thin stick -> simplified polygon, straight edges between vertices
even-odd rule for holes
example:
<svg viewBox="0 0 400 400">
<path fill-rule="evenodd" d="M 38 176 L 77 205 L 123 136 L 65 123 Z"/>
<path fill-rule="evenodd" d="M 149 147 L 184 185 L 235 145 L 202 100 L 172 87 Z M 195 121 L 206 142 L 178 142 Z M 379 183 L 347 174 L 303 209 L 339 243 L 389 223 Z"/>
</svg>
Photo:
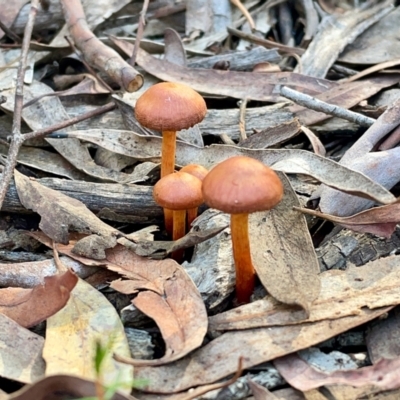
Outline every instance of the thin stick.
<svg viewBox="0 0 400 400">
<path fill-rule="evenodd" d="M 247 98 L 246 98 L 241 101 L 240 106 L 239 121 L 240 141 L 247 139 L 246 128 L 245 118 L 247 103 Z"/>
<path fill-rule="evenodd" d="M 0 186 L 0 210 L 1 208 L 8 189 L 9 183 L 12 177 L 14 169 L 16 165 L 18 152 L 23 142 L 23 136 L 21 133 L 21 125 L 23 102 L 23 95 L 24 79 L 30 42 L 31 37 L 36 16 L 38 10 L 39 0 L 32 0 L 30 11 L 25 29 L 21 52 L 21 57 L 18 69 L 15 96 L 15 103 L 12 130 L 12 137 L 7 160 L 4 170 L 1 177 Z"/>
<path fill-rule="evenodd" d="M 105 105 L 82 115 L 61 122 L 39 130 L 22 135 L 18 135 L 18 142 L 14 138 L 11 142 L 7 160 L 0 182 L 0 210 L 1 208 L 11 179 L 13 175 L 13 172 L 17 162 L 17 156 L 20 148 L 25 141 L 30 139 L 43 137 L 55 131 L 65 128 L 74 124 L 85 120 L 112 110 L 116 107 L 114 103 L 109 103 Z"/>
<path fill-rule="evenodd" d="M 70 126 L 93 117 L 100 115 L 112 110 L 116 107 L 114 102 L 110 102 L 103 106 L 97 108 L 79 116 L 72 118 L 39 130 L 25 134 L 23 136 L 23 140 L 25 141 L 30 139 L 34 139 L 43 137 L 51 133 Z"/>
<path fill-rule="evenodd" d="M 145 17 L 149 3 L 149 0 L 144 0 L 143 6 L 140 15 L 138 28 L 132 55 L 128 61 L 129 64 L 134 67 L 135 65 L 137 55 L 140 44 L 143 34 L 145 23 Z"/>
<path fill-rule="evenodd" d="M 9 28 L 0 20 L 0 27 L 9 38 L 15 41 L 15 42 L 20 44 L 22 40 L 21 39 L 17 34 L 16 34 Z"/>
<path fill-rule="evenodd" d="M 241 0 L 231 0 L 231 3 L 235 5 L 242 13 L 243 15 L 246 19 L 252 31 L 255 31 L 256 27 L 253 19 L 251 15 L 244 5 L 239 1 Z"/>
<path fill-rule="evenodd" d="M 246 33 L 236 29 L 229 27 L 226 28 L 230 34 L 238 37 L 253 43 L 263 46 L 267 48 L 276 48 L 279 52 L 288 53 L 294 53 L 300 55 L 304 54 L 305 49 L 297 48 L 289 46 L 284 45 L 276 42 L 265 39 L 260 38 L 255 35 Z"/>
<path fill-rule="evenodd" d="M 364 127 L 369 127 L 377 121 L 375 119 L 356 113 L 335 105 L 324 102 L 313 97 L 283 86 L 280 90 L 280 94 L 285 97 L 304 107 L 331 115 L 356 123 Z"/>
</svg>

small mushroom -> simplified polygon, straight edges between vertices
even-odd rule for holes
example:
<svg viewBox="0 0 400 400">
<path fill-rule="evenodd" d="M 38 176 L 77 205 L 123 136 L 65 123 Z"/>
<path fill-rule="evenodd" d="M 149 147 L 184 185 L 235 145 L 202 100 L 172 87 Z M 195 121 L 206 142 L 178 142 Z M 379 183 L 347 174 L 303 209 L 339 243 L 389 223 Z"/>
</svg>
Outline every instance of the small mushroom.
<svg viewBox="0 0 400 400">
<path fill-rule="evenodd" d="M 157 204 L 165 209 L 172 210 L 173 222 L 172 237 L 174 241 L 179 239 L 185 235 L 186 231 L 186 213 L 188 209 L 198 207 L 203 201 L 201 189 L 201 181 L 194 176 L 184 172 L 176 172 L 162 178 L 154 185 L 153 196 Z M 182 258 L 183 252 L 178 251 L 173 253 L 173 258 L 178 261 Z"/>
<path fill-rule="evenodd" d="M 196 177 L 202 181 L 203 181 L 208 172 L 208 170 L 204 167 L 200 165 L 196 164 L 189 164 L 181 168 L 180 172 L 185 172 L 190 174 Z M 190 227 L 192 223 L 196 218 L 198 214 L 198 207 L 196 207 L 187 210 L 187 225 L 189 230 L 191 228 Z"/>
<path fill-rule="evenodd" d="M 205 102 L 202 96 L 188 86 L 183 84 L 168 82 L 163 82 L 154 85 L 144 92 L 137 101 L 135 108 L 135 116 L 138 122 L 146 128 L 163 132 L 162 133 L 161 178 L 174 172 L 176 145 L 176 132 L 181 130 L 190 128 L 203 120 L 206 114 L 207 110 Z M 172 219 L 169 213 L 165 211 L 165 223 L 167 231 L 171 234 L 171 223 Z"/>
<path fill-rule="evenodd" d="M 283 185 L 275 172 L 264 164 L 252 158 L 237 155 L 222 162 L 209 171 L 203 182 L 202 188 L 204 201 L 211 207 L 227 213 L 231 214 L 231 233 L 234 259 L 236 270 L 236 297 L 239 304 L 249 302 L 254 289 L 255 273 L 251 258 L 248 230 L 248 214 L 254 212 L 268 210 L 277 205 L 283 197 Z"/>
</svg>

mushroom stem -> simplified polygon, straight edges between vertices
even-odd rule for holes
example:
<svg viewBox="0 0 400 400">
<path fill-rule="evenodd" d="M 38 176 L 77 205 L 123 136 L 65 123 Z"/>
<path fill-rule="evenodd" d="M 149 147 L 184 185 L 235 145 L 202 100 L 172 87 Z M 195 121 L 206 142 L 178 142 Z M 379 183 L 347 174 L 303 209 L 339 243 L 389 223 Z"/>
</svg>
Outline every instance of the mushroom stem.
<svg viewBox="0 0 400 400">
<path fill-rule="evenodd" d="M 175 163 L 176 143 L 176 131 L 162 131 L 162 149 L 161 172 L 161 178 L 174 172 Z"/>
<path fill-rule="evenodd" d="M 174 172 L 175 163 L 176 143 L 176 131 L 162 131 L 162 149 L 161 172 L 161 178 Z M 164 208 L 164 214 L 165 228 L 168 234 L 172 236 L 173 226 L 173 218 L 172 211 Z"/>
<path fill-rule="evenodd" d="M 173 240 L 175 241 L 181 238 L 185 235 L 186 229 L 186 210 L 174 210 L 173 213 Z M 184 251 L 182 250 L 177 250 L 172 253 L 172 258 L 176 260 L 177 262 L 181 262 L 182 260 Z"/>
<path fill-rule="evenodd" d="M 252 263 L 250 249 L 248 230 L 248 216 L 247 212 L 242 214 L 231 214 L 231 234 L 234 258 L 236 270 L 236 296 L 238 304 L 248 303 L 253 292 L 255 283 L 255 272 Z"/>
</svg>

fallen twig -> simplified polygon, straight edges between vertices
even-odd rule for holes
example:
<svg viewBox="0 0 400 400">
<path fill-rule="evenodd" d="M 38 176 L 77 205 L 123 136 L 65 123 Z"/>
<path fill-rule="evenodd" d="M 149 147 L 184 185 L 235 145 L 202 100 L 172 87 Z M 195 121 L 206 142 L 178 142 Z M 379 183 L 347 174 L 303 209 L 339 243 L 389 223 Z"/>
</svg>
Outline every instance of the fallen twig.
<svg viewBox="0 0 400 400">
<path fill-rule="evenodd" d="M 133 50 L 132 55 L 128 61 L 129 64 L 133 67 L 135 64 L 138 51 L 143 34 L 145 23 L 145 17 L 149 3 L 149 0 L 144 0 L 143 6 L 141 12 L 140 11 L 139 23 L 135 42 Z"/>
<path fill-rule="evenodd" d="M 241 0 L 231 0 L 232 4 L 233 4 L 241 11 L 243 15 L 246 19 L 252 31 L 254 31 L 256 28 L 254 21 L 251 15 L 244 5 L 239 1 Z"/>
<path fill-rule="evenodd" d="M 36 131 L 25 134 L 19 134 L 16 141 L 13 134 L 7 159 L 0 183 L 0 209 L 2 208 L 3 202 L 8 189 L 11 178 L 12 178 L 14 169 L 17 163 L 17 158 L 19 150 L 23 143 L 28 140 L 31 139 L 44 137 L 50 133 L 73 125 L 77 123 L 112 110 L 116 107 L 112 102 L 81 115 Z"/>
<path fill-rule="evenodd" d="M 15 97 L 15 105 L 13 119 L 11 144 L 10 145 L 7 162 L 2 173 L 0 184 L 0 210 L 4 199 L 16 165 L 18 152 L 24 140 L 21 131 L 21 125 L 23 102 L 24 79 L 30 42 L 31 37 L 36 16 L 38 10 L 39 0 L 32 0 L 31 7 L 22 43 L 21 56 L 20 62 L 18 67 Z"/>
<path fill-rule="evenodd" d="M 360 126 L 369 127 L 376 121 L 375 119 L 353 112 L 343 108 L 336 105 L 330 104 L 300 92 L 294 90 L 284 86 L 280 90 L 280 94 L 285 97 L 300 105 L 313 110 L 325 113 L 331 115 L 359 124 Z"/>
<path fill-rule="evenodd" d="M 13 40 L 17 43 L 21 43 L 21 38 L 10 29 L 0 20 L 0 28 L 9 38 Z"/>
<path fill-rule="evenodd" d="M 129 92 L 133 92 L 139 89 L 143 84 L 143 76 L 130 65 L 122 59 L 118 53 L 103 43 L 92 33 L 87 24 L 85 16 L 81 2 L 76 0 L 62 0 L 61 2 L 65 18 L 71 35 L 77 47 L 83 54 L 87 62 L 105 73 L 118 83 L 121 88 Z"/>
</svg>

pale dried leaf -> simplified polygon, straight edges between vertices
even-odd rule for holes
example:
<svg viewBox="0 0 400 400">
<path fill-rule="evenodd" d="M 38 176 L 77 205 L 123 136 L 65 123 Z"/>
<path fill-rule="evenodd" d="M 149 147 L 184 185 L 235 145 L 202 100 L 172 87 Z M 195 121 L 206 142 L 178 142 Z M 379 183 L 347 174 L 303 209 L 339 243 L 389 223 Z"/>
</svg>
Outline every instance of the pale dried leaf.
<svg viewBox="0 0 400 400">
<path fill-rule="evenodd" d="M 281 202 L 275 207 L 268 211 L 250 214 L 249 219 L 249 231 L 251 254 L 254 267 L 263 285 L 274 298 L 285 304 L 297 305 L 303 308 L 308 316 L 312 302 L 319 296 L 320 288 L 319 265 L 305 218 L 299 218 L 296 212 L 292 210 L 293 205 L 300 205 L 299 201 L 287 178 L 284 174 L 278 173 L 284 187 L 284 196 Z"/>
<path fill-rule="evenodd" d="M 347 46 L 340 56 L 340 60 L 346 63 L 361 64 L 365 64 L 370 65 L 392 60 L 400 57 L 400 53 L 398 45 L 398 38 L 397 33 L 398 23 L 400 16 L 400 8 L 397 7 L 371 27 L 364 32 L 352 43 Z M 382 38 L 384 38 L 384 46 L 383 43 Z"/>
<path fill-rule="evenodd" d="M 112 357 L 112 353 L 116 352 L 125 355 L 129 355 L 129 349 L 122 323 L 115 309 L 101 293 L 83 280 L 80 280 L 72 293 L 69 301 L 65 307 L 47 320 L 46 331 L 46 339 L 43 351 L 43 357 L 46 362 L 46 375 L 65 374 L 71 374 L 88 379 L 96 379 L 96 374 L 94 364 L 96 343 L 97 339 L 110 350 L 102 365 L 102 374 L 105 385 L 114 384 L 118 378 L 122 383 L 132 380 L 133 367 L 115 362 Z M 129 389 L 123 389 L 122 392 L 129 393 Z"/>
</svg>

